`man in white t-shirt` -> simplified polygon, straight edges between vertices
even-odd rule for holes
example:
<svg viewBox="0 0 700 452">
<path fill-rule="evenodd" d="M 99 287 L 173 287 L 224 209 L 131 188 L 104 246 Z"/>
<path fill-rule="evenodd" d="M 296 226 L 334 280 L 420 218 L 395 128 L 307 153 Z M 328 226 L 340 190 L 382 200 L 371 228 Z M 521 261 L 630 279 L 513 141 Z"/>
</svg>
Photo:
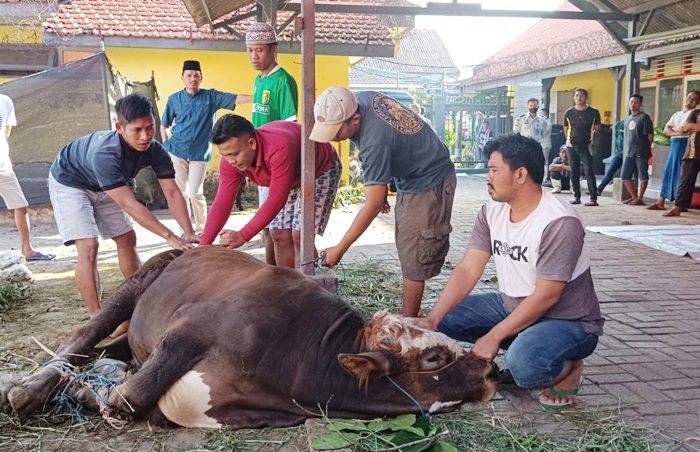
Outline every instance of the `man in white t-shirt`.
<svg viewBox="0 0 700 452">
<path fill-rule="evenodd" d="M 489 193 L 493 200 L 483 206 L 478 215 L 465 256 L 453 272 L 437 303 L 427 318 L 415 320 L 417 325 L 438 330 L 458 340 L 474 342 L 473 353 L 486 360 L 492 360 L 501 348 L 506 348 L 505 361 L 515 383 L 523 388 L 546 388 L 538 398 L 541 405 L 548 408 L 562 408 L 573 404 L 583 377 L 583 359 L 593 352 L 602 333 L 603 320 L 592 280 L 584 227 L 575 209 L 541 188 L 544 162 L 541 146 L 533 139 L 515 133 L 497 138 L 486 146 L 489 170 L 486 180 Z M 492 256 L 495 263 L 499 287 L 499 292 L 471 293 Z"/>
<path fill-rule="evenodd" d="M 13 101 L 7 96 L 0 93 L 0 194 L 8 210 L 14 210 L 14 218 L 20 237 L 20 251 L 28 261 L 42 261 L 54 259 L 55 255 L 38 252 L 32 247 L 30 235 L 30 227 L 27 208 L 28 204 L 13 169 L 10 158 L 8 141 L 12 127 L 17 125 Z"/>
</svg>

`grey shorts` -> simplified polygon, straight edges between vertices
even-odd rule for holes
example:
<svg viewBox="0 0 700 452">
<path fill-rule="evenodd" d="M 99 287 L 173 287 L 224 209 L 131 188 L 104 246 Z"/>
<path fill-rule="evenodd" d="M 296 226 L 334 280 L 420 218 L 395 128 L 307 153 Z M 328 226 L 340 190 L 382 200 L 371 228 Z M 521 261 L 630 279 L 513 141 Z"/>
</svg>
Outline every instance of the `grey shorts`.
<svg viewBox="0 0 700 452">
<path fill-rule="evenodd" d="M 341 170 L 340 160 L 336 159 L 329 170 L 317 177 L 315 181 L 315 230 L 317 235 L 323 235 L 328 222 L 338 188 Z M 302 208 L 301 201 L 301 191 L 299 187 L 291 190 L 286 203 L 282 209 L 269 225 L 269 229 L 300 229 L 300 220 Z"/>
<path fill-rule="evenodd" d="M 407 279 L 418 281 L 424 281 L 439 274 L 444 263 L 449 247 L 449 234 L 453 231 L 450 223 L 456 185 L 456 175 L 453 169 L 441 184 L 426 192 L 420 193 L 398 193 L 395 208 L 395 239 L 403 275 Z"/>
<path fill-rule="evenodd" d="M 71 245 L 78 239 L 95 238 L 100 236 L 105 239 L 117 237 L 133 230 L 133 226 L 129 217 L 106 193 L 70 187 L 58 182 L 49 174 L 48 186 L 52 206 L 59 233 L 64 244 Z"/>
<path fill-rule="evenodd" d="M 0 194 L 8 210 L 12 210 L 18 208 L 27 207 L 28 203 L 24 195 L 15 173 L 11 170 L 0 172 Z"/>
</svg>

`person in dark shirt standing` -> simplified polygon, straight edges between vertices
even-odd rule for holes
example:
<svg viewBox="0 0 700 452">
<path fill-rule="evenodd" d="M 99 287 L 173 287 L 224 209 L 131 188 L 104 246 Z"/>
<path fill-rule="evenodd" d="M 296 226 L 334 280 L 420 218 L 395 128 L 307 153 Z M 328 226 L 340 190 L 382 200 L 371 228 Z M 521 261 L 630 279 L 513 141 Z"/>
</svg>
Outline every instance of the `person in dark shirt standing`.
<svg viewBox="0 0 700 452">
<path fill-rule="evenodd" d="M 643 197 L 648 184 L 648 163 L 651 153 L 651 145 L 653 141 L 653 124 L 651 118 L 641 110 L 643 98 L 640 94 L 632 94 L 629 101 L 630 114 L 625 120 L 623 150 L 625 156 L 621 172 L 621 177 L 627 191 L 633 196 L 624 202 L 631 205 L 644 205 Z M 637 192 L 631 179 L 635 169 L 638 176 L 639 186 Z"/>
<path fill-rule="evenodd" d="M 63 147 L 51 167 L 48 182 L 50 198 L 61 239 L 65 245 L 76 245 L 78 255 L 75 273 L 76 285 L 92 317 L 100 311 L 100 292 L 97 268 L 98 236 L 115 240 L 120 270 L 126 279 L 138 270 L 140 262 L 136 249 L 136 235 L 129 216 L 146 229 L 165 239 L 171 247 L 183 251 L 191 248 L 199 239 L 194 232 L 182 194 L 175 182 L 175 171 L 167 151 L 153 139 L 155 131 L 152 102 L 141 94 L 133 94 L 117 101 L 115 107 L 117 114 L 116 130 L 95 132 L 77 139 Z M 145 206 L 138 202 L 127 184 L 146 166 L 152 166 L 167 200 L 169 209 L 184 233 L 180 238 L 155 217 Z"/>
<path fill-rule="evenodd" d="M 580 173 L 580 167 L 581 163 L 585 166 L 588 188 L 590 195 L 590 201 L 584 204 L 588 206 L 597 206 L 597 190 L 596 181 L 592 166 L 592 154 L 590 149 L 591 141 L 598 135 L 601 125 L 600 112 L 587 104 L 588 93 L 585 89 L 577 88 L 574 94 L 575 105 L 565 112 L 564 129 L 569 158 L 571 163 L 571 182 L 575 197 L 570 204 L 581 204 Z"/>
<path fill-rule="evenodd" d="M 435 277 L 441 272 L 449 247 L 449 237 L 452 230 L 451 217 L 456 185 L 456 173 L 447 148 L 432 129 L 416 114 L 393 99 L 378 92 L 364 91 L 354 94 L 347 88 L 336 86 L 327 89 L 318 97 L 314 107 L 315 122 L 309 138 L 318 143 L 337 142 L 350 139 L 359 149 L 363 172 L 365 202 L 338 245 L 325 249 L 324 264 L 331 267 L 336 265 L 354 242 L 360 237 L 379 213 L 389 213 L 389 205 L 387 201 L 388 185 L 392 179 L 396 179 L 397 191 L 395 207 L 395 239 L 403 277 L 403 303 L 401 315 L 412 318 L 419 314 L 426 280 Z"/>
</svg>

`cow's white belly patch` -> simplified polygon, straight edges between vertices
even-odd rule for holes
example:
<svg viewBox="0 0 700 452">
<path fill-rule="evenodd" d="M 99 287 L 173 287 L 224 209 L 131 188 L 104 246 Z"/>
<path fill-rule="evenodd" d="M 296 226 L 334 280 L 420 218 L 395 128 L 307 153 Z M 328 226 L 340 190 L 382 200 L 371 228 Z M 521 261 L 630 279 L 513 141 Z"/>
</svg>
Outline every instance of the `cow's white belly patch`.
<svg viewBox="0 0 700 452">
<path fill-rule="evenodd" d="M 447 408 L 461 403 L 461 401 L 451 401 L 443 402 L 437 401 L 433 403 L 429 409 L 429 413 L 434 413 L 443 408 Z"/>
<path fill-rule="evenodd" d="M 168 389 L 166 393 L 159 399 L 158 406 L 165 417 L 171 421 L 183 427 L 220 428 L 223 426 L 213 418 L 204 414 L 212 407 L 211 403 L 210 387 L 204 383 L 201 372 L 189 371 Z"/>
</svg>

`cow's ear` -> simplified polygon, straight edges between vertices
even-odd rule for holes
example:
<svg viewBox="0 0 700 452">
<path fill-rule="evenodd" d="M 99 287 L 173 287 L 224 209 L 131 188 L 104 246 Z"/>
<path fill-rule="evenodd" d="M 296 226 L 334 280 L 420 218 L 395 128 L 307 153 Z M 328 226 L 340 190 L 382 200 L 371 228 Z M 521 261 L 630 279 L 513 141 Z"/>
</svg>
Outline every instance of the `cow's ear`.
<svg viewBox="0 0 700 452">
<path fill-rule="evenodd" d="M 339 354 L 338 359 L 341 365 L 347 372 L 356 377 L 361 385 L 366 384 L 369 379 L 394 374 L 400 372 L 400 364 L 393 354 L 382 351 L 373 351 L 357 354 Z"/>
</svg>

